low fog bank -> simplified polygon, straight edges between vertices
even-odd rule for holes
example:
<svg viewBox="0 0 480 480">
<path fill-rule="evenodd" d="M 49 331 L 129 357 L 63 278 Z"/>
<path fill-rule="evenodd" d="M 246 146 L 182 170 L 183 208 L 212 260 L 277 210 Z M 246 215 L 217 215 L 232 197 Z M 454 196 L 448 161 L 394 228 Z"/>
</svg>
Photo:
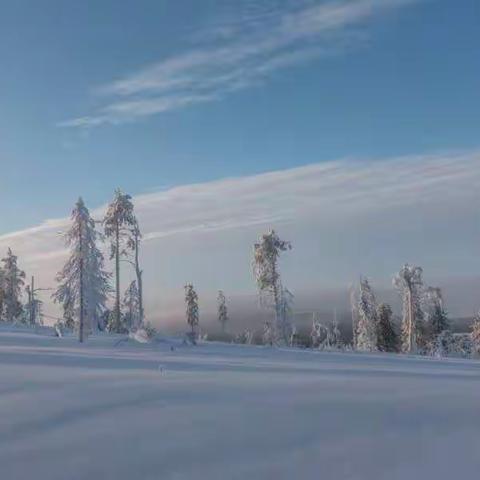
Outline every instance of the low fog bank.
<svg viewBox="0 0 480 480">
<path fill-rule="evenodd" d="M 349 287 L 315 292 L 296 293 L 293 308 L 293 317 L 296 327 L 302 331 L 311 331 L 313 316 L 325 323 L 332 321 L 336 317 L 345 340 L 351 339 L 351 314 L 349 296 Z M 445 304 L 454 331 L 464 332 L 468 330 L 474 314 L 480 307 L 480 301 L 478 297 L 480 290 L 480 278 L 464 278 L 436 282 L 435 286 L 441 286 L 444 296 Z M 237 334 L 247 329 L 254 331 L 261 331 L 264 321 L 272 316 L 272 312 L 260 305 L 258 298 L 255 294 L 248 294 L 229 296 L 226 291 L 229 316 L 227 327 L 228 333 Z M 187 328 L 183 309 L 178 309 L 178 303 L 164 312 L 159 304 L 154 315 L 150 316 L 153 323 L 161 329 L 169 333 L 175 333 L 184 332 Z M 202 331 L 209 333 L 217 333 L 221 331 L 217 317 L 215 296 L 206 293 L 199 298 L 200 312 L 200 324 Z M 400 323 L 402 308 L 399 296 L 393 287 L 385 287 L 375 289 L 377 301 L 390 304 L 394 311 L 396 322 Z"/>
</svg>

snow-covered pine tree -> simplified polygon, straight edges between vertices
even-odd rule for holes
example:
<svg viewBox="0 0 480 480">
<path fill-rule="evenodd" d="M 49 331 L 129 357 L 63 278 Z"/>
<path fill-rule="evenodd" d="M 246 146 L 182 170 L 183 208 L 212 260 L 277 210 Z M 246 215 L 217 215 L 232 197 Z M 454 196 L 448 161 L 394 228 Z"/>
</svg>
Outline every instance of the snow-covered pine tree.
<svg viewBox="0 0 480 480">
<path fill-rule="evenodd" d="M 6 256 L 0 261 L 4 264 L 2 268 L 3 274 L 3 309 L 5 321 L 12 322 L 19 320 L 21 317 L 23 310 L 21 299 L 22 290 L 24 286 L 25 273 L 18 267 L 18 260 L 9 247 Z"/>
<path fill-rule="evenodd" d="M 81 198 L 79 198 L 71 214 L 72 225 L 65 235 L 65 243 L 70 249 L 71 254 L 63 268 L 57 275 L 56 279 L 59 284 L 52 296 L 54 302 L 61 304 L 64 309 L 74 313 L 77 320 L 80 343 L 84 340 L 85 333 L 90 330 L 95 331 L 99 329 L 99 324 L 106 306 L 107 297 L 110 290 L 109 283 L 109 275 L 104 269 L 104 257 L 96 245 L 97 235 L 95 228 L 95 223 Z"/>
<path fill-rule="evenodd" d="M 121 313 L 120 288 L 120 263 L 121 257 L 126 255 L 135 248 L 132 239 L 132 233 L 137 227 L 137 222 L 133 210 L 133 205 L 130 195 L 122 193 L 121 189 L 116 189 L 113 200 L 109 205 L 103 221 L 105 235 L 110 241 L 110 259 L 115 259 L 115 306 L 114 310 L 115 320 L 113 323 L 117 328 L 122 324 Z"/>
<path fill-rule="evenodd" d="M 105 330 L 110 333 L 125 334 L 129 331 L 125 317 L 122 311 L 119 318 L 117 317 L 115 310 L 108 310 L 107 315 L 105 322 Z"/>
<path fill-rule="evenodd" d="M 395 330 L 395 326 L 392 319 L 393 316 L 391 307 L 387 304 L 382 303 L 378 305 L 377 314 L 378 323 L 377 326 L 377 344 L 378 350 L 385 352 L 398 352 L 399 343 L 398 335 Z"/>
<path fill-rule="evenodd" d="M 65 299 L 62 305 L 63 313 L 63 318 L 60 322 L 60 328 L 66 328 L 73 331 L 75 328 L 75 314 L 76 316 L 74 301 L 74 297 L 68 293 L 68 289 L 65 289 L 65 293 L 64 297 Z M 101 322 L 101 323 L 103 327 L 103 322 Z"/>
<path fill-rule="evenodd" d="M 424 319 L 426 324 L 426 341 L 432 341 L 437 335 L 450 328 L 450 324 L 447 313 L 444 308 L 443 296 L 440 288 L 436 287 L 428 287 L 425 291 L 422 300 L 422 304 L 425 317 Z"/>
<path fill-rule="evenodd" d="M 140 328 L 141 324 L 140 309 L 139 290 L 138 290 L 136 281 L 134 279 L 130 284 L 128 288 L 125 292 L 123 301 L 124 313 L 124 319 L 125 327 L 129 330 Z"/>
<path fill-rule="evenodd" d="M 3 270 L 0 264 L 0 322 L 5 320 L 4 319 L 4 310 L 5 290 L 5 284 L 4 286 L 5 275 Z"/>
<path fill-rule="evenodd" d="M 349 292 L 349 297 L 351 309 L 352 325 L 352 344 L 354 351 L 357 347 L 358 327 L 358 303 L 357 290 L 354 285 L 351 285 Z"/>
<path fill-rule="evenodd" d="M 375 296 L 372 288 L 366 278 L 361 278 L 359 285 L 358 312 L 357 339 L 357 349 L 361 351 L 375 351 L 377 348 L 377 305 Z"/>
<path fill-rule="evenodd" d="M 421 267 L 405 264 L 393 280 L 393 284 L 397 289 L 402 299 L 403 306 L 402 329 L 402 351 L 406 353 L 416 353 L 419 345 L 424 343 L 422 336 L 424 331 L 423 318 L 423 312 L 421 306 L 421 300 L 424 292 L 423 271 Z"/>
<path fill-rule="evenodd" d="M 290 345 L 293 330 L 292 319 L 294 296 L 292 292 L 286 288 L 282 287 L 279 307 L 278 322 L 278 333 L 285 345 Z"/>
<path fill-rule="evenodd" d="M 185 285 L 185 293 L 186 315 L 187 322 L 191 329 L 191 334 L 192 340 L 195 340 L 197 335 L 197 330 L 199 323 L 199 317 L 198 296 L 195 290 L 193 285 L 189 283 Z"/>
<path fill-rule="evenodd" d="M 281 253 L 291 249 L 291 243 L 287 241 L 281 240 L 273 229 L 260 237 L 259 242 L 254 244 L 254 249 L 253 270 L 259 293 L 261 305 L 273 308 L 275 317 L 274 322 L 266 321 L 264 327 L 264 339 L 268 336 L 266 342 L 272 345 L 277 343 L 280 324 L 280 309 L 282 293 L 282 288 L 280 275 L 278 265 L 278 260 Z"/>
<path fill-rule="evenodd" d="M 228 311 L 226 303 L 226 298 L 223 291 L 219 290 L 217 299 L 218 313 L 218 320 L 221 325 L 222 331 L 224 334 L 226 329 L 226 324 L 228 320 Z"/>
<path fill-rule="evenodd" d="M 137 218 L 134 215 L 134 223 L 131 229 L 131 235 L 129 241 L 129 247 L 133 250 L 134 254 L 134 260 L 132 263 L 134 267 L 137 281 L 138 299 L 139 319 L 138 323 L 138 327 L 142 327 L 145 319 L 144 311 L 143 298 L 143 271 L 140 266 L 139 256 L 140 254 L 140 247 L 142 236 Z"/>
<path fill-rule="evenodd" d="M 475 317 L 472 324 L 471 329 L 471 339 L 473 346 L 473 352 L 475 356 L 480 356 L 480 311 Z"/>
</svg>

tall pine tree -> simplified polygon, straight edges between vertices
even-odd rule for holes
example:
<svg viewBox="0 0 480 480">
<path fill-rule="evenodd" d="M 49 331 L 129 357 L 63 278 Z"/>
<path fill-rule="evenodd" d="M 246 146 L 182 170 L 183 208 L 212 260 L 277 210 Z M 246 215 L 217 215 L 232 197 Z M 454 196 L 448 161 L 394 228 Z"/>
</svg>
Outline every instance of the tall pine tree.
<svg viewBox="0 0 480 480">
<path fill-rule="evenodd" d="M 358 308 L 357 341 L 357 349 L 364 351 L 375 351 L 377 348 L 377 305 L 375 296 L 372 288 L 366 278 L 362 278 L 359 285 Z"/>
<path fill-rule="evenodd" d="M 416 353 L 419 346 L 424 345 L 424 317 L 421 303 L 424 290 L 423 275 L 423 271 L 421 267 L 405 264 L 394 278 L 393 283 L 399 292 L 402 299 L 403 307 L 402 330 L 402 351 L 406 353 Z"/>
<path fill-rule="evenodd" d="M 114 322 L 117 326 L 122 324 L 121 313 L 120 284 L 120 261 L 122 256 L 125 256 L 135 248 L 132 239 L 132 232 L 136 229 L 137 225 L 133 210 L 133 205 L 130 195 L 122 193 L 121 189 L 116 189 L 113 201 L 109 205 L 103 221 L 105 235 L 110 241 L 111 250 L 110 258 L 115 260 L 115 291 Z"/>
<path fill-rule="evenodd" d="M 96 244 L 98 234 L 95 229 L 95 223 L 81 198 L 79 198 L 71 215 L 72 225 L 65 235 L 65 243 L 70 249 L 70 256 L 62 270 L 58 273 L 56 279 L 59 284 L 52 296 L 55 302 L 63 306 L 65 312 L 69 312 L 74 315 L 78 328 L 80 343 L 84 340 L 85 334 L 89 331 L 99 329 L 102 316 L 105 310 L 109 291 L 109 275 L 104 269 L 104 258 Z"/>
</svg>

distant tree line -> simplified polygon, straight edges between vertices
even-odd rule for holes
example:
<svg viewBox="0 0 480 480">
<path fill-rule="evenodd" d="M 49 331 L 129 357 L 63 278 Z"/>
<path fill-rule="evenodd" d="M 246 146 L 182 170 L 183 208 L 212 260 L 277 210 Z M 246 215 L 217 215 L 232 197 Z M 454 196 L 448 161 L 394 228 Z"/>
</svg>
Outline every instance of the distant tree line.
<svg viewBox="0 0 480 480">
<path fill-rule="evenodd" d="M 70 254 L 64 266 L 56 276 L 57 285 L 52 295 L 53 301 L 62 307 L 62 317 L 57 319 L 55 327 L 58 331 L 71 330 L 77 332 L 80 343 L 97 330 L 123 334 L 145 328 L 150 336 L 155 334 L 153 327 L 145 320 L 143 300 L 143 272 L 139 262 L 142 236 L 131 196 L 117 189 L 102 220 L 97 222 L 92 217 L 82 198 L 78 198 L 71 215 L 71 225 L 63 235 Z M 378 301 L 369 280 L 363 276 L 350 291 L 352 326 L 352 344 L 344 341 L 335 315 L 333 321 L 325 323 L 314 315 L 307 346 L 327 350 L 353 350 L 367 352 L 387 352 L 443 356 L 451 354 L 465 355 L 480 355 L 480 313 L 474 318 L 470 335 L 453 334 L 440 287 L 425 286 L 422 267 L 405 264 L 394 277 L 392 282 L 400 297 L 402 304 L 401 319 L 396 319 L 390 305 Z M 305 338 L 298 332 L 294 320 L 294 295 L 283 283 L 279 266 L 280 256 L 293 248 L 291 243 L 282 239 L 272 230 L 260 236 L 254 245 L 252 267 L 261 306 L 271 312 L 264 321 L 261 332 L 246 330 L 232 339 L 240 343 L 261 343 L 272 346 L 279 345 L 291 346 L 306 345 Z M 18 260 L 9 247 L 6 256 L 0 260 L 0 321 L 36 325 L 43 324 L 42 302 L 35 295 L 40 288 L 35 288 L 33 276 L 30 285 L 25 284 L 26 275 L 18 266 Z M 199 297 L 193 284 L 188 282 L 185 286 L 186 321 L 189 327 L 188 337 L 194 344 L 200 334 L 200 320 Z M 229 317 L 226 297 L 223 290 L 219 290 L 217 300 L 217 316 L 221 331 L 225 339 Z M 121 287 L 122 262 L 132 266 L 135 279 L 129 283 L 122 296 Z M 114 272 L 105 269 L 105 258 L 99 245 L 106 242 L 109 247 L 109 257 L 114 263 Z M 109 301 L 113 293 L 113 308 L 109 308 Z"/>
</svg>

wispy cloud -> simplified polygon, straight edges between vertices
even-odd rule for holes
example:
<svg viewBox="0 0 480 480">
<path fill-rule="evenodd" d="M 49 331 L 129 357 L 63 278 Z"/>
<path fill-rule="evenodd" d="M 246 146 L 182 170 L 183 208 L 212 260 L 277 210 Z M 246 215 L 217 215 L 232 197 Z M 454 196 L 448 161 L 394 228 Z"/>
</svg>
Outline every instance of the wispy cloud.
<svg viewBox="0 0 480 480">
<path fill-rule="evenodd" d="M 265 9 L 234 22 L 225 22 L 207 29 L 196 38 L 200 46 L 155 63 L 96 89 L 104 103 L 92 114 L 64 121 L 59 125 L 73 127 L 90 127 L 106 124 L 115 124 L 127 122 L 200 103 L 218 100 L 233 92 L 262 83 L 276 71 L 323 56 L 335 54 L 357 45 L 361 38 L 359 28 L 376 16 L 411 3 L 416 0 L 342 0 L 323 2 L 312 0 L 297 0 L 284 3 L 282 7 Z"/>
<path fill-rule="evenodd" d="M 286 282 L 299 294 L 306 284 L 328 286 L 346 285 L 360 273 L 387 278 L 405 261 L 418 262 L 424 266 L 427 275 L 454 276 L 468 275 L 480 271 L 478 256 L 478 186 L 480 182 L 480 151 L 473 152 L 412 156 L 400 158 L 368 160 L 347 159 L 245 177 L 175 187 L 134 197 L 135 207 L 144 235 L 142 261 L 145 267 L 146 304 L 150 317 L 160 317 L 159 304 L 169 303 L 182 310 L 181 285 L 191 279 L 203 293 L 227 286 L 232 295 L 239 291 L 255 293 L 250 270 L 251 245 L 260 233 L 274 226 L 284 238 L 294 241 L 294 249 L 288 257 L 293 262 L 286 265 Z M 69 220 L 65 218 L 45 222 L 29 229 L 0 236 L 0 253 L 10 246 L 19 257 L 20 266 L 34 275 L 42 286 L 53 286 L 55 274 L 61 267 L 67 255 L 59 232 L 67 228 Z M 106 209 L 103 205 L 91 212 L 99 220 Z"/>
</svg>

